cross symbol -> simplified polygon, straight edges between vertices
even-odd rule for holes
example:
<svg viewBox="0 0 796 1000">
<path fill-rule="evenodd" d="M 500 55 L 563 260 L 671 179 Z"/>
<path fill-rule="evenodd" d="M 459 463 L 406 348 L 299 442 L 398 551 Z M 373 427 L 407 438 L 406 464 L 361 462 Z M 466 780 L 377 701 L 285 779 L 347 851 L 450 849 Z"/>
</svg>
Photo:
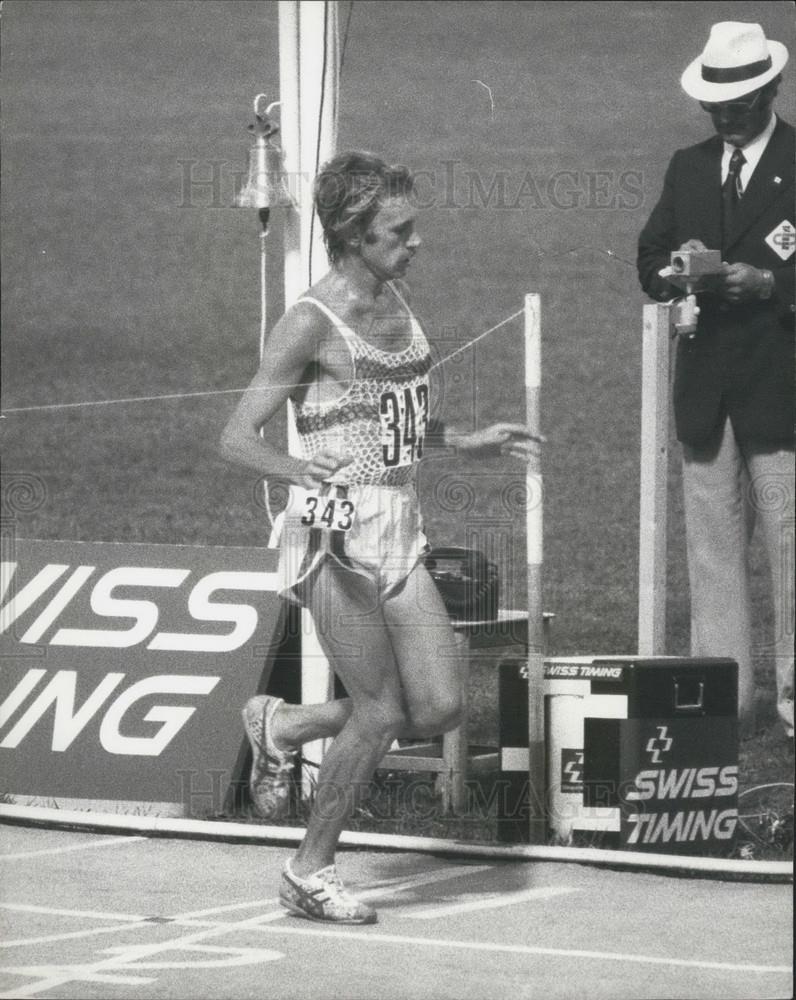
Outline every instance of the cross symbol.
<svg viewBox="0 0 796 1000">
<path fill-rule="evenodd" d="M 668 727 L 664 726 L 657 726 L 658 736 L 650 739 L 647 744 L 646 748 L 646 752 L 650 753 L 652 762 L 659 763 L 661 754 L 668 752 L 671 748 L 673 741 L 668 735 Z"/>
<path fill-rule="evenodd" d="M 576 751 L 576 759 L 568 762 L 564 768 L 564 773 L 569 776 L 573 784 L 580 784 L 582 780 L 581 768 L 583 763 L 583 751 Z"/>
</svg>

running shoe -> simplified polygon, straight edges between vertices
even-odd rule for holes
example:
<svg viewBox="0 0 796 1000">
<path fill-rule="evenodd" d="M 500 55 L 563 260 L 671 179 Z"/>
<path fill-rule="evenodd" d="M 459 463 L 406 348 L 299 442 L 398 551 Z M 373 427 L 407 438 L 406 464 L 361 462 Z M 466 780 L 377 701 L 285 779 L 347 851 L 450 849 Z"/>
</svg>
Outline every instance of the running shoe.
<svg viewBox="0 0 796 1000">
<path fill-rule="evenodd" d="M 317 921 L 346 924 L 371 924 L 377 922 L 377 912 L 359 900 L 345 889 L 333 864 L 324 868 L 305 879 L 295 876 L 288 861 L 283 870 L 279 896 L 281 904 L 293 914 Z"/>
<path fill-rule="evenodd" d="M 282 818 L 287 815 L 290 805 L 290 791 L 298 751 L 282 751 L 274 745 L 271 735 L 273 715 L 283 702 L 283 699 L 264 695 L 258 695 L 249 700 L 242 711 L 244 726 L 252 751 L 252 766 L 249 783 L 250 796 L 256 812 L 260 817 L 270 820 Z"/>
</svg>

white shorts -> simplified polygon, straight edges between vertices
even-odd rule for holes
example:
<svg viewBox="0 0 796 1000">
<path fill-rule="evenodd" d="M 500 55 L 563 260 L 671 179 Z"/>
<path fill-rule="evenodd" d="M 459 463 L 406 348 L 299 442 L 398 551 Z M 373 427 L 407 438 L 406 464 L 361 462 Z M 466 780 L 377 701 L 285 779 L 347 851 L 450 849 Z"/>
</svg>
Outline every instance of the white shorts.
<svg viewBox="0 0 796 1000">
<path fill-rule="evenodd" d="M 358 486 L 325 485 L 320 491 L 311 491 L 292 484 L 288 505 L 275 524 L 280 552 L 278 594 L 293 603 L 304 604 L 301 585 L 315 573 L 326 559 L 331 559 L 338 565 L 373 581 L 381 598 L 386 597 L 404 582 L 429 546 L 422 528 L 418 501 L 414 483 L 401 486 L 362 485 Z"/>
</svg>

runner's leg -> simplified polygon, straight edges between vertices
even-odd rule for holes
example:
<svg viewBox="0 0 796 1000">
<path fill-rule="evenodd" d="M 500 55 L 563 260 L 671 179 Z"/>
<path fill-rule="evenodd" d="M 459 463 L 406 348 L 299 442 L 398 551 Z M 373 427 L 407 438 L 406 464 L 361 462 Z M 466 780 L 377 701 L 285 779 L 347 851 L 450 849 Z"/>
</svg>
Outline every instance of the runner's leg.
<svg viewBox="0 0 796 1000">
<path fill-rule="evenodd" d="M 305 877 L 332 863 L 340 833 L 355 807 L 358 795 L 366 788 L 378 764 L 395 737 L 406 730 L 407 715 L 397 664 L 374 582 L 343 568 L 330 560 L 323 564 L 308 589 L 307 605 L 313 617 L 319 640 L 331 666 L 342 680 L 348 694 L 347 718 L 323 759 L 306 835 L 292 863 L 294 874 Z M 316 731 L 305 734 L 315 739 L 320 734 Z M 279 732 L 284 740 L 287 736 L 286 728 Z"/>
<path fill-rule="evenodd" d="M 459 720 L 462 699 L 460 654 L 448 614 L 435 583 L 423 565 L 419 563 L 412 571 L 401 588 L 384 602 L 384 614 L 397 663 L 408 716 L 408 735 L 426 736 L 437 735 L 455 728 Z"/>
</svg>

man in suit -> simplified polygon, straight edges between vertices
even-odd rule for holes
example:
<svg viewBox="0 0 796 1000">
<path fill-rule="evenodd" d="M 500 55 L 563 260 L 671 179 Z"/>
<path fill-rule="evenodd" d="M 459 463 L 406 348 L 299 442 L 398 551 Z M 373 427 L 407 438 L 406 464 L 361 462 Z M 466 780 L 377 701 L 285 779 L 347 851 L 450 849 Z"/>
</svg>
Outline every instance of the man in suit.
<svg viewBox="0 0 796 1000">
<path fill-rule="evenodd" d="M 695 146 L 677 151 L 668 166 L 661 196 L 639 238 L 638 271 L 642 287 L 654 300 L 667 301 L 681 294 L 659 271 L 666 269 L 673 251 L 714 249 L 722 251 L 719 273 L 701 282 L 697 296 L 699 311 L 695 334 L 678 338 L 673 397 L 677 435 L 683 446 L 683 478 L 691 605 L 691 651 L 693 656 L 730 656 L 739 663 L 739 709 L 742 736 L 751 735 L 756 727 L 748 543 L 756 520 L 762 526 L 771 569 L 776 631 L 773 652 L 776 664 L 777 708 L 788 735 L 793 738 L 793 614 L 794 454 L 793 432 L 794 308 L 794 129 L 772 111 L 788 52 L 783 44 L 767 40 L 760 25 L 724 21 L 713 26 L 705 50 L 685 70 L 680 83 L 710 116 L 717 135 Z"/>
</svg>

